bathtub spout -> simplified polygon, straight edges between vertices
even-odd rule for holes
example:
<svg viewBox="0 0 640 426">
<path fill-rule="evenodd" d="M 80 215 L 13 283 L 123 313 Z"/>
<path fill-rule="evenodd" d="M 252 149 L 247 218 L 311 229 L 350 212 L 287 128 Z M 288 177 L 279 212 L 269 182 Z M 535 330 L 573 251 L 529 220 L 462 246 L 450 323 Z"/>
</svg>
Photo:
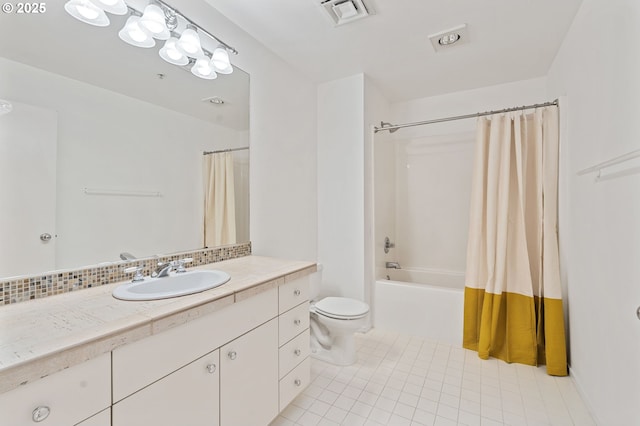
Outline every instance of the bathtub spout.
<svg viewBox="0 0 640 426">
<path fill-rule="evenodd" d="M 386 268 L 389 269 L 401 269 L 401 267 L 399 263 L 397 262 L 386 262 L 385 265 Z"/>
</svg>

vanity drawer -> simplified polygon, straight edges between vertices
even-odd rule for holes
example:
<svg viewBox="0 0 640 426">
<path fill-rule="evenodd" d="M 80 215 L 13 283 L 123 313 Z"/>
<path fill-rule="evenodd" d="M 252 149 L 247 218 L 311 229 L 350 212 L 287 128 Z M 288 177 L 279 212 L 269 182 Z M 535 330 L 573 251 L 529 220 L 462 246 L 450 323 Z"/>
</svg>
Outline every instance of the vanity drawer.
<svg viewBox="0 0 640 426">
<path fill-rule="evenodd" d="M 297 278 L 280 286 L 279 289 L 279 313 L 281 314 L 289 310 L 303 302 L 309 299 L 309 285 L 310 275 L 308 275 L 303 277 Z"/>
<path fill-rule="evenodd" d="M 309 311 L 309 302 L 305 302 L 284 313 L 279 316 L 279 346 L 282 346 L 309 327 L 310 314 Z"/>
<path fill-rule="evenodd" d="M 3 425 L 20 426 L 31 425 L 38 422 L 45 426 L 74 425 L 107 408 L 111 403 L 110 387 L 111 355 L 107 353 L 99 357 L 61 371 L 8 392 L 0 394 L 0 421 Z M 38 415 L 42 419 L 37 421 Z"/>
<path fill-rule="evenodd" d="M 281 378 L 287 374 L 310 354 L 310 336 L 309 329 L 306 330 L 289 342 L 280 348 L 279 353 L 279 378 Z"/>
<path fill-rule="evenodd" d="M 169 329 L 139 341 L 118 348 L 113 351 L 113 401 L 116 402 L 144 387 L 162 378 L 204 355 L 277 316 L 277 288 L 273 288 L 195 320 Z"/>
<path fill-rule="evenodd" d="M 284 410 L 290 402 L 297 397 L 310 383 L 310 358 L 308 357 L 302 362 L 296 368 L 279 381 L 280 411 Z"/>
</svg>

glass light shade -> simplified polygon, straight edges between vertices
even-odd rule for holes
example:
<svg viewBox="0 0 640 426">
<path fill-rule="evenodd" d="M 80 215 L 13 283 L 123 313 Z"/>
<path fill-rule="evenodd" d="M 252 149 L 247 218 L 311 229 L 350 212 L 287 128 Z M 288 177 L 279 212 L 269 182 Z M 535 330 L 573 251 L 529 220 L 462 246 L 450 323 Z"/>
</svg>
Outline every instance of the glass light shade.
<svg viewBox="0 0 640 426">
<path fill-rule="evenodd" d="M 127 20 L 125 26 L 120 30 L 118 34 L 120 38 L 127 43 L 137 47 L 150 48 L 155 46 L 155 41 L 151 35 L 143 28 L 139 24 L 140 17 L 134 16 L 130 16 Z"/>
<path fill-rule="evenodd" d="M 90 1 L 106 12 L 117 15 L 124 15 L 128 13 L 128 8 L 124 0 L 92 0 Z"/>
<path fill-rule="evenodd" d="M 212 63 L 216 71 L 226 70 L 230 65 L 229 55 L 226 49 L 222 46 L 218 46 L 212 53 Z"/>
<path fill-rule="evenodd" d="M 177 48 L 185 55 L 193 58 L 200 59 L 205 58 L 205 55 L 202 49 L 199 36 L 195 30 L 188 27 L 182 34 L 177 44 Z"/>
<path fill-rule="evenodd" d="M 140 19 L 140 25 L 146 29 L 155 39 L 166 40 L 170 38 L 170 32 L 167 27 L 163 10 L 158 6 L 154 4 L 149 4 L 144 10 L 143 16 Z"/>
<path fill-rule="evenodd" d="M 229 64 L 226 68 L 222 69 L 215 69 L 218 74 L 230 74 L 233 72 L 233 68 L 231 64 Z"/>
<path fill-rule="evenodd" d="M 104 27 L 109 25 L 110 21 L 103 9 L 97 6 L 89 0 L 69 0 L 64 7 L 66 12 L 75 18 L 81 21 L 94 26 Z"/>
<path fill-rule="evenodd" d="M 177 45 L 178 39 L 174 37 L 170 37 L 165 43 L 163 47 L 159 50 L 159 54 L 161 58 L 170 63 L 179 66 L 183 66 L 188 64 L 189 60 L 182 52 L 177 49 Z"/>
<path fill-rule="evenodd" d="M 218 77 L 212 65 L 207 57 L 197 59 L 195 63 L 191 69 L 192 74 L 200 78 L 207 79 L 214 79 Z"/>
</svg>

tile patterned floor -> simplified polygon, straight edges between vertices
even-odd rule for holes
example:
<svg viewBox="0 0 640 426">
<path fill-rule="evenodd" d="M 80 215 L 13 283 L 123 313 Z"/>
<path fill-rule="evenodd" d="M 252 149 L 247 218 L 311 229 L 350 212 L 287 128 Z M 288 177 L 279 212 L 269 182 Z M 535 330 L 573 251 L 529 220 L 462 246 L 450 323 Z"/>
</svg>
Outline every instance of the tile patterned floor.
<svg viewBox="0 0 640 426">
<path fill-rule="evenodd" d="M 539 368 L 507 363 L 493 359 L 485 361 L 478 359 L 476 353 L 452 345 L 373 329 L 368 334 L 357 334 L 358 362 L 350 367 L 336 367 L 318 360 L 312 360 L 311 374 L 312 384 L 274 420 L 270 426 L 421 426 L 475 425 L 549 426 L 596 426 L 570 377 L 558 378 L 546 375 L 544 367 Z"/>
</svg>

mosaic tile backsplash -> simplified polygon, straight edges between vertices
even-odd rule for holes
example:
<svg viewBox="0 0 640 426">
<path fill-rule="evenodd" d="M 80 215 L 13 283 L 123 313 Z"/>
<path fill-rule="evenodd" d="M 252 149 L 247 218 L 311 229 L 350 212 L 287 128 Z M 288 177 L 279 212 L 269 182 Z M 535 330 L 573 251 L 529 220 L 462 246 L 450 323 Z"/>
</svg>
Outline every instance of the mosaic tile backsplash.
<svg viewBox="0 0 640 426">
<path fill-rule="evenodd" d="M 124 273 L 124 269 L 133 266 L 143 266 L 143 275 L 150 275 L 155 268 L 158 262 L 166 262 L 191 257 L 194 261 L 186 265 L 188 268 L 240 257 L 251 255 L 251 242 L 233 245 L 178 253 L 170 255 L 131 261 L 120 261 L 107 264 L 95 265 L 85 268 L 55 271 L 39 275 L 25 276 L 8 280 L 0 281 L 0 306 L 26 301 L 93 287 L 129 280 L 134 275 Z"/>
</svg>

